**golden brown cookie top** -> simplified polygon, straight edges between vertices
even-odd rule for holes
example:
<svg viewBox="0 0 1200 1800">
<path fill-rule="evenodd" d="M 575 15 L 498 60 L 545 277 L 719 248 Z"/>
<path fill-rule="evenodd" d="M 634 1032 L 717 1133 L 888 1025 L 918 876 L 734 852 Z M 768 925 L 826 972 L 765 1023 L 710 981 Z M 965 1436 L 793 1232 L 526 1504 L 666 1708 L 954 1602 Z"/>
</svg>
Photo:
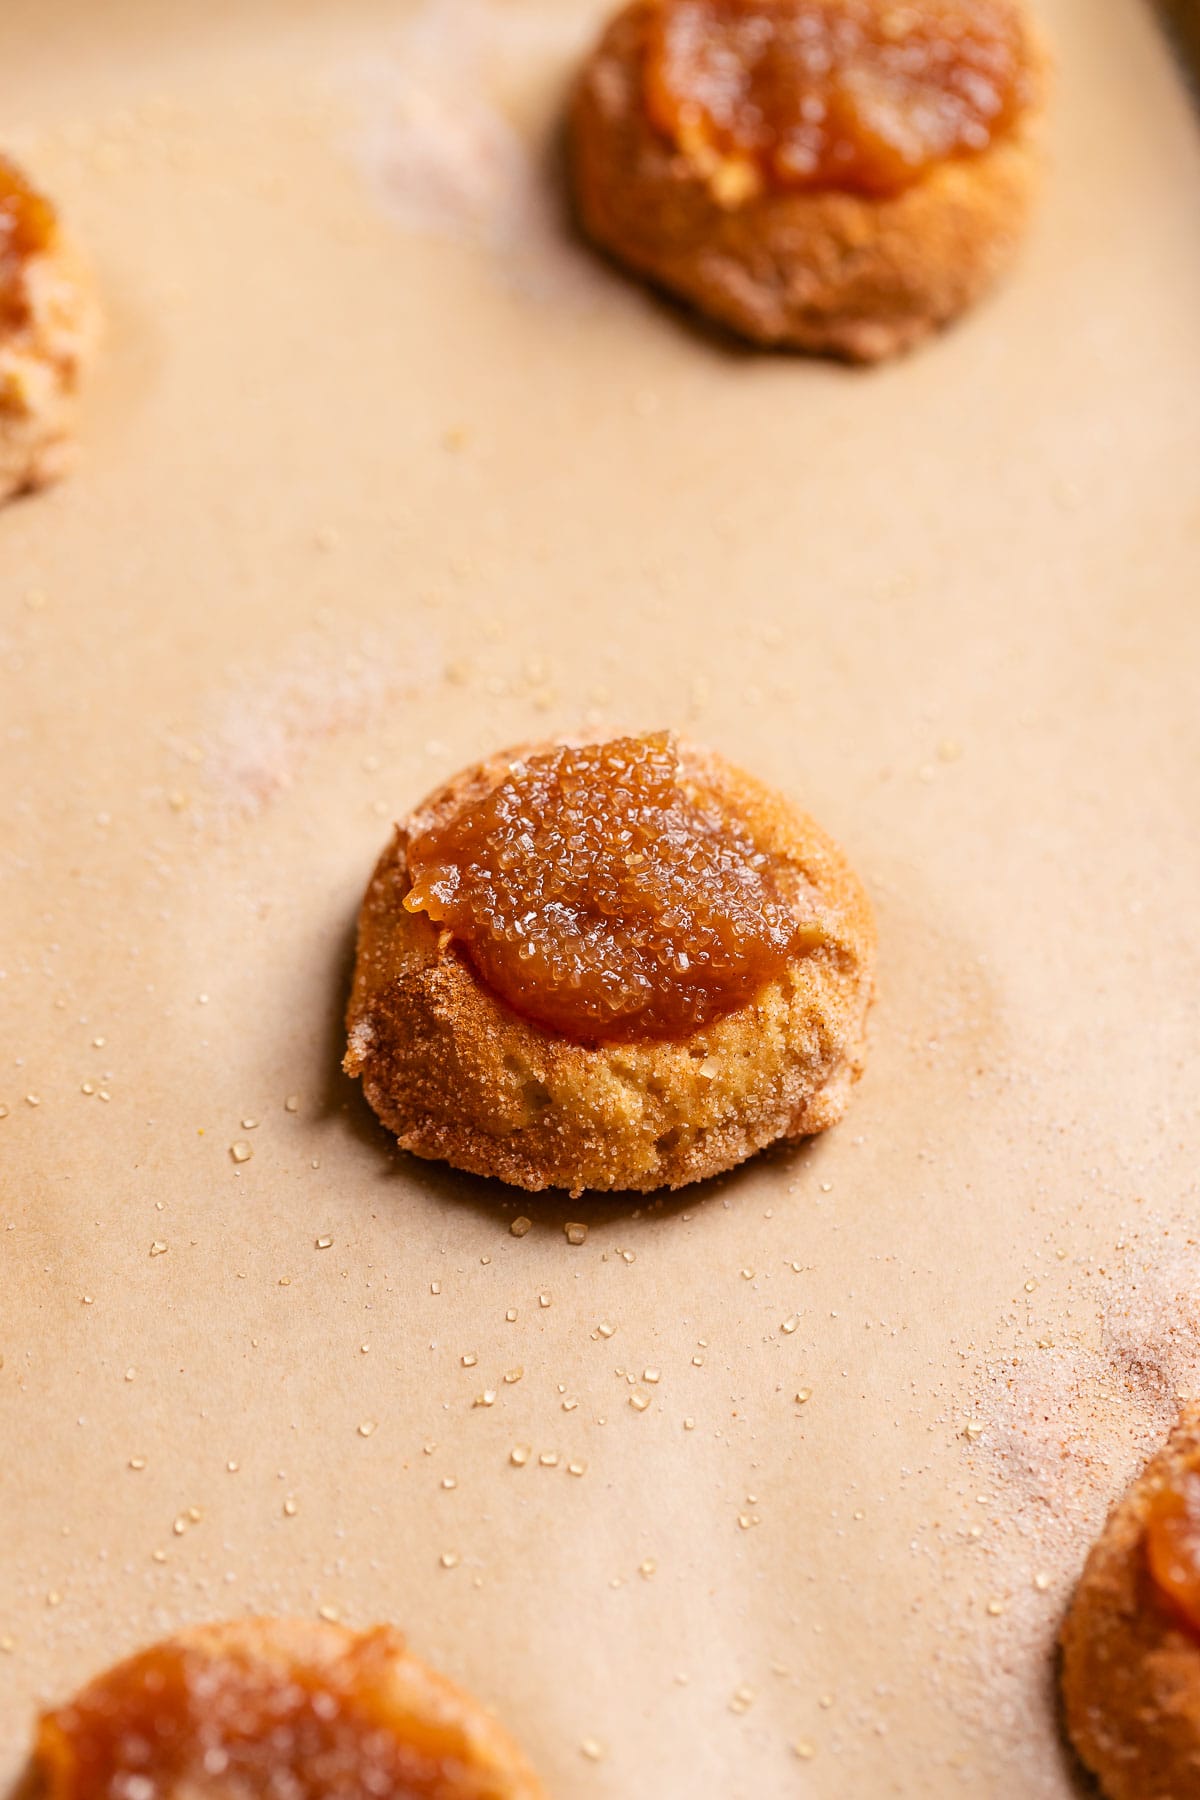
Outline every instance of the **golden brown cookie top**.
<svg viewBox="0 0 1200 1800">
<path fill-rule="evenodd" d="M 48 200 L 35 190 L 19 167 L 0 154 L 0 311 L 8 312 L 15 303 L 19 290 L 19 277 L 26 263 L 33 257 L 46 251 L 54 241 L 57 225 L 55 210 Z"/>
<path fill-rule="evenodd" d="M 646 109 L 653 125 L 692 159 L 720 166 L 721 186 L 735 202 L 765 187 L 790 190 L 831 188 L 884 197 L 901 191 L 941 160 L 980 153 L 1006 132 L 1032 97 L 1035 53 L 1016 0 L 666 0 L 642 0 L 645 16 L 644 82 Z"/>
<path fill-rule="evenodd" d="M 35 1756 L 46 1800 L 164 1800 L 207 1793 L 296 1800 L 358 1800 L 373 1794 L 393 1800 L 534 1800 L 542 1792 L 516 1749 L 483 1710 L 407 1654 L 403 1636 L 386 1626 L 361 1633 L 299 1621 L 245 1620 L 228 1625 L 197 1628 L 151 1647 L 101 1675 L 67 1705 L 42 1717 Z"/>
<path fill-rule="evenodd" d="M 451 811 L 433 807 L 411 827 L 407 850 L 410 887 L 403 904 L 410 913 L 422 912 L 451 935 L 482 980 L 515 1011 L 578 1042 L 681 1037 L 744 1004 L 824 935 L 804 885 L 739 799 L 718 760 L 700 755 L 666 732 L 582 746 L 552 745 L 501 763 Z"/>
</svg>

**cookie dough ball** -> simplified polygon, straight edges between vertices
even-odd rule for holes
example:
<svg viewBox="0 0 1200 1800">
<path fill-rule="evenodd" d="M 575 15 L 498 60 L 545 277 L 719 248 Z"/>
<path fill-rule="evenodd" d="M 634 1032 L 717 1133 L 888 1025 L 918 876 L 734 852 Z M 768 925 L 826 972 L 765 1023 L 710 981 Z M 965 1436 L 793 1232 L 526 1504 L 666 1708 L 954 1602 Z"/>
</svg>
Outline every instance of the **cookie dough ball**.
<svg viewBox="0 0 1200 1800">
<path fill-rule="evenodd" d="M 98 312 L 87 273 L 61 232 L 54 207 L 33 188 L 17 166 L 0 155 L 0 500 L 54 481 L 72 462 L 78 386 L 97 337 Z"/>
<path fill-rule="evenodd" d="M 1081 1759 L 1097 1777 L 1108 1800 L 1193 1800 L 1200 1795 L 1200 1405 L 1191 1405 L 1184 1412 L 1166 1448 L 1153 1459 L 1115 1507 L 1090 1554 L 1062 1630 L 1062 1690 L 1066 1728 Z"/>
<path fill-rule="evenodd" d="M 774 1141 L 820 1132 L 841 1117 L 863 1064 L 865 1020 L 873 983 L 874 929 L 866 894 L 835 843 L 789 801 L 710 753 L 664 733 L 591 745 L 553 743 L 496 757 L 451 780 L 399 826 L 379 861 L 362 906 L 345 1067 L 406 1150 L 529 1189 L 649 1189 L 677 1187 L 730 1168 Z"/>
<path fill-rule="evenodd" d="M 41 1717 L 33 1759 L 44 1800 L 300 1800 L 358 1800 L 374 1795 L 393 1800 L 544 1800 L 543 1790 L 516 1745 L 484 1708 L 410 1655 L 400 1634 L 386 1626 L 359 1633 L 331 1623 L 255 1618 L 185 1630 L 101 1674 L 65 1706 Z"/>
<path fill-rule="evenodd" d="M 610 23 L 577 82 L 570 119 L 573 184 L 579 220 L 592 239 L 614 257 L 751 341 L 871 362 L 905 349 L 963 312 L 1009 263 L 1025 224 L 1038 173 L 1033 140 L 1043 61 L 1019 0 L 663 0 L 633 0 Z"/>
</svg>

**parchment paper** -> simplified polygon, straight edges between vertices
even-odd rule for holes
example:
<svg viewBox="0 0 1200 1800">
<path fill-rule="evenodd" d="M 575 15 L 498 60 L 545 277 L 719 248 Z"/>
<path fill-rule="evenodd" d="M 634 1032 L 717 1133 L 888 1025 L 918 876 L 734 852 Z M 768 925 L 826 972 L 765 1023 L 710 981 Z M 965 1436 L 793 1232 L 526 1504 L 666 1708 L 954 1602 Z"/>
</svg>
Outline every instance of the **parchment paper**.
<svg viewBox="0 0 1200 1800">
<path fill-rule="evenodd" d="M 1044 202 L 1015 278 L 956 331 L 873 374 L 730 349 L 574 246 L 556 207 L 554 116 L 565 73 L 599 16 L 573 6 L 451 4 L 6 0 L 0 19 L 7 140 L 52 192 L 93 258 L 110 319 L 73 479 L 0 515 L 0 971 L 0 1783 L 19 1777 L 35 1712 L 109 1661 L 183 1622 L 257 1609 L 397 1621 L 418 1649 L 499 1708 L 557 1795 L 649 1800 L 1069 1792 L 1047 1689 L 1052 1632 L 1092 1529 L 1172 1410 L 1175 1373 L 1136 1386 L 1098 1373 L 1114 1317 L 1167 1241 L 1183 1256 L 1196 1208 L 1200 359 L 1200 150 L 1183 83 L 1139 0 L 1046 0 L 1058 64 Z M 869 1067 L 846 1122 L 821 1141 L 656 1203 L 528 1199 L 400 1156 L 338 1069 L 354 910 L 389 823 L 453 769 L 502 744 L 563 729 L 680 725 L 794 794 L 847 845 L 878 905 L 882 970 Z"/>
</svg>

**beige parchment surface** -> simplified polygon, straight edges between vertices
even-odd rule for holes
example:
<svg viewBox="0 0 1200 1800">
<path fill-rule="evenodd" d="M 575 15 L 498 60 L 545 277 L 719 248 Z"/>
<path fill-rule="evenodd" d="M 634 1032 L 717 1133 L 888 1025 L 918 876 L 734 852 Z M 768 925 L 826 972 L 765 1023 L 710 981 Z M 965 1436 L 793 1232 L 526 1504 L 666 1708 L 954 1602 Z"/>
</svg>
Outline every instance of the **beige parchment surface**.
<svg viewBox="0 0 1200 1800">
<path fill-rule="evenodd" d="M 1200 1374 L 1194 1366 L 1200 727 L 1200 139 L 1150 12 L 1133 0 L 1046 0 L 1059 63 L 1045 200 L 1016 278 L 959 329 L 909 360 L 870 374 L 731 351 L 575 248 L 557 211 L 552 117 L 565 72 L 597 16 L 574 5 L 315 3 L 6 0 L 0 19 L 7 138 L 55 194 L 94 260 L 110 321 L 73 480 L 0 516 L 0 1783 L 19 1776 L 35 1710 L 133 1646 L 187 1621 L 255 1609 L 388 1620 L 506 1717 L 561 1800 L 1069 1794 L 1047 1691 L 1054 1624 L 1102 1511 Z M 822 1141 L 657 1203 L 530 1201 L 398 1155 L 337 1069 L 354 911 L 389 822 L 449 771 L 502 743 L 561 728 L 680 725 L 792 792 L 848 846 L 878 904 L 882 973 L 869 1068 L 847 1121 Z"/>
</svg>

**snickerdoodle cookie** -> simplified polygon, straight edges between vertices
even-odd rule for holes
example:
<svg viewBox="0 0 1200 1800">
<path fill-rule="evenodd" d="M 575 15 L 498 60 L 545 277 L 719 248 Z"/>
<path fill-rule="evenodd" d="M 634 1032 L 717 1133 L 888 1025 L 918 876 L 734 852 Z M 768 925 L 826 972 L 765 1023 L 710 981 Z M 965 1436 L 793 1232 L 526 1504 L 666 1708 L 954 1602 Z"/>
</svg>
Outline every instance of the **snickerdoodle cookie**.
<svg viewBox="0 0 1200 1800">
<path fill-rule="evenodd" d="M 613 19 L 581 72 L 570 109 L 570 152 L 577 213 L 586 232 L 614 257 L 750 340 L 871 362 L 907 348 L 966 309 L 1008 264 L 1022 233 L 1038 177 L 1034 137 L 1045 59 L 1019 0 L 633 0 Z"/>
<path fill-rule="evenodd" d="M 33 1761 L 43 1800 L 297 1800 L 542 1800 L 543 1790 L 514 1741 L 482 1706 L 410 1655 L 400 1634 L 387 1626 L 357 1633 L 339 1625 L 314 1621 L 251 1618 L 187 1629 L 99 1675 L 69 1703 L 41 1717 Z"/>
<path fill-rule="evenodd" d="M 76 402 L 79 382 L 97 337 L 98 313 L 89 278 L 63 234 L 54 207 L 10 160 L 0 155 L 0 499 L 53 482 L 69 464 L 73 455 Z"/>
<path fill-rule="evenodd" d="M 1081 1760 L 1095 1773 L 1108 1800 L 1196 1800 L 1200 1795 L 1200 1404 L 1185 1409 L 1166 1447 L 1152 1459 L 1113 1510 L 1090 1554 L 1062 1630 L 1062 1689 L 1066 1726 Z"/>
<path fill-rule="evenodd" d="M 833 840 L 789 801 L 715 756 L 665 733 L 588 745 L 553 743 L 495 757 L 455 777 L 398 826 L 375 871 L 361 910 L 345 1067 L 407 1150 L 530 1189 L 649 1189 L 677 1187 L 732 1167 L 769 1143 L 822 1131 L 842 1116 L 863 1063 L 865 1018 L 872 993 L 875 927 L 863 888 Z"/>
</svg>

